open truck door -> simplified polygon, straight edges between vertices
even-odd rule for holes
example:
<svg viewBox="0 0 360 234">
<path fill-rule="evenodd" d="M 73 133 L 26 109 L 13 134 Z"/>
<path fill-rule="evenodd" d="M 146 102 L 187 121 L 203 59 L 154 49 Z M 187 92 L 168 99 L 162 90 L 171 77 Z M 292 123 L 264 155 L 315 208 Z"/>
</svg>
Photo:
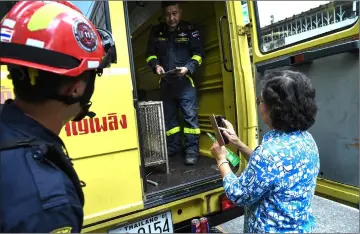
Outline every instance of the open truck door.
<svg viewBox="0 0 360 234">
<path fill-rule="evenodd" d="M 248 25 L 247 10 L 246 1 L 227 1 L 226 4 L 227 17 L 220 17 L 220 27 L 222 27 L 222 21 L 224 18 L 228 21 L 230 46 L 229 57 L 232 58 L 228 61 L 226 53 L 224 51 L 224 46 L 222 46 L 223 62 L 224 70 L 232 72 L 235 92 L 237 131 L 241 140 L 251 148 L 255 148 L 258 144 L 258 125 L 257 121 L 255 97 L 252 67 L 249 51 L 249 39 L 246 25 Z M 240 170 L 243 171 L 246 166 L 246 161 L 243 156 Z M 231 65 L 231 69 L 227 67 Z"/>
<path fill-rule="evenodd" d="M 319 110 L 315 124 L 309 131 L 314 137 L 318 145 L 320 157 L 320 171 L 318 179 L 316 192 L 323 196 L 349 203 L 357 206 L 359 202 L 359 66 L 359 1 L 333 1 L 298 2 L 290 1 L 247 1 L 249 13 L 250 24 L 241 31 L 251 33 L 252 43 L 251 54 L 254 68 L 256 88 L 256 94 L 259 95 L 260 87 L 259 83 L 265 72 L 285 69 L 296 70 L 304 73 L 311 79 L 316 89 L 316 100 Z M 260 140 L 269 129 L 259 120 L 259 134 Z"/>
</svg>

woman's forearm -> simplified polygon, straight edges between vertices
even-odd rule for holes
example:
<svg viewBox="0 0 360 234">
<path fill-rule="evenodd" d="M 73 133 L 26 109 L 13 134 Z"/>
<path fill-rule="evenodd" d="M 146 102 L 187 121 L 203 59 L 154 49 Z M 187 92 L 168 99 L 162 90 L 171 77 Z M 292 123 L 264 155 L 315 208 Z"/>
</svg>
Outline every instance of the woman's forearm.
<svg viewBox="0 0 360 234">
<path fill-rule="evenodd" d="M 222 178 L 223 178 L 227 175 L 231 173 L 233 173 L 229 165 L 229 163 L 221 163 L 224 161 L 218 161 L 217 163 L 219 168 L 219 172 L 220 172 Z"/>
<path fill-rule="evenodd" d="M 241 152 L 247 161 L 249 161 L 250 157 L 253 152 L 253 150 L 251 150 L 248 146 L 241 142 L 237 143 L 239 144 L 236 144 L 237 149 Z"/>
</svg>

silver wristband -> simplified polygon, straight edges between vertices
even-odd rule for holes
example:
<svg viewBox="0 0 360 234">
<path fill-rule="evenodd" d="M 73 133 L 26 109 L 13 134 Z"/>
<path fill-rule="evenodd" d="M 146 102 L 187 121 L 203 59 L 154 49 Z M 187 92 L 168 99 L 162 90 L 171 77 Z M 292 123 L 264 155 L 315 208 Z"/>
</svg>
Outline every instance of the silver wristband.
<svg viewBox="0 0 360 234">
<path fill-rule="evenodd" d="M 221 166 L 225 163 L 229 164 L 229 162 L 227 161 L 223 161 L 223 163 L 222 161 L 218 167 L 218 171 L 219 170 Z"/>
</svg>

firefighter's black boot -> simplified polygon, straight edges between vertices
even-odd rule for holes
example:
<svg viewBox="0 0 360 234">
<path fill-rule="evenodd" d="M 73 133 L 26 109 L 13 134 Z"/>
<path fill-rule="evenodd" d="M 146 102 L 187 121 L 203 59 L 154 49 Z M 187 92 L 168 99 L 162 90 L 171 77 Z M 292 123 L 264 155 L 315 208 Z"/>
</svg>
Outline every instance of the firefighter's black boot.
<svg viewBox="0 0 360 234">
<path fill-rule="evenodd" d="M 185 159 L 185 164 L 188 165 L 195 165 L 197 163 L 199 155 L 193 152 L 189 152 L 191 153 L 187 153 Z"/>
</svg>

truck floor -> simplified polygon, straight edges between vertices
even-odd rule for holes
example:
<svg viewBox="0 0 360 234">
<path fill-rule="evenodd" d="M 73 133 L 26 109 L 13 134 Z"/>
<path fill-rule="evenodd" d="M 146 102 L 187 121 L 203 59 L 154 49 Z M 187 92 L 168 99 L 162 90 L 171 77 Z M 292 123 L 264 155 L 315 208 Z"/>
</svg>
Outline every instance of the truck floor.
<svg viewBox="0 0 360 234">
<path fill-rule="evenodd" d="M 146 168 L 147 179 L 158 183 L 158 187 L 148 183 L 147 186 L 147 194 L 153 193 L 159 191 L 173 187 L 189 183 L 203 179 L 207 178 L 207 177 L 219 175 L 217 168 L 216 161 L 212 158 L 204 156 L 200 156 L 198 161 L 196 165 L 184 165 L 184 158 L 179 156 L 169 158 L 170 175 L 163 172 L 159 172 L 156 168 Z"/>
</svg>

